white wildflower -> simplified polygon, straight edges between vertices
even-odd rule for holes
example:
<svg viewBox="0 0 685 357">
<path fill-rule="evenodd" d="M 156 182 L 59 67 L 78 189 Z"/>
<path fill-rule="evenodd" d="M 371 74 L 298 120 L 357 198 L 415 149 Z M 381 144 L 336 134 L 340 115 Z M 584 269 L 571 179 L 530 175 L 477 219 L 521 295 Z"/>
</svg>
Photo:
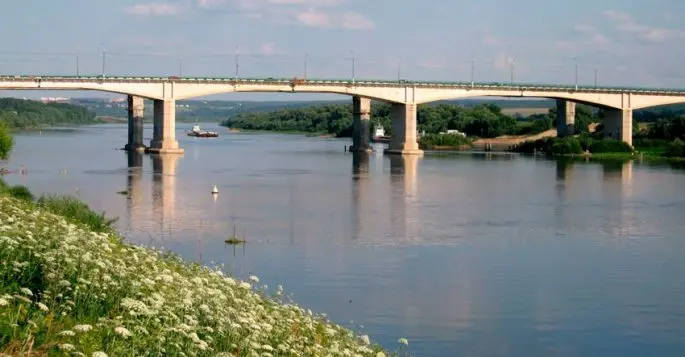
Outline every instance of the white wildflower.
<svg viewBox="0 0 685 357">
<path fill-rule="evenodd" d="M 254 275 L 250 275 L 249 278 L 252 282 L 257 283 L 259 282 L 259 278 L 258 277 Z"/>
<path fill-rule="evenodd" d="M 246 289 L 250 289 L 251 287 L 251 285 L 249 283 L 245 282 L 241 282 L 239 285 L 240 288 Z"/>
<path fill-rule="evenodd" d="M 75 333 L 73 331 L 69 330 L 63 330 L 65 331 L 61 331 L 58 335 L 63 336 L 75 336 Z"/>
<path fill-rule="evenodd" d="M 375 357 L 386 357 L 385 353 L 381 351 L 382 352 L 378 352 Z"/>
<path fill-rule="evenodd" d="M 95 351 L 97 352 L 93 352 L 91 356 L 94 357 L 108 357 L 108 356 L 105 352 L 99 351 Z"/>
<path fill-rule="evenodd" d="M 91 330 L 92 330 L 93 327 L 91 325 L 85 324 L 81 324 L 83 325 L 75 325 L 73 329 L 78 332 L 87 332 Z"/>
<path fill-rule="evenodd" d="M 368 335 L 362 335 L 360 338 L 363 344 L 368 345 L 370 344 L 370 340 Z"/>
<path fill-rule="evenodd" d="M 120 326 L 115 328 L 115 332 L 125 338 L 132 336 L 132 333 L 127 329 L 124 327 Z"/>
<path fill-rule="evenodd" d="M 75 348 L 75 346 L 71 344 L 61 344 L 58 346 L 60 350 L 67 351 L 73 351 Z"/>
<path fill-rule="evenodd" d="M 31 290 L 27 288 L 21 288 L 20 291 L 24 294 L 28 296 L 33 296 L 33 294 Z"/>
<path fill-rule="evenodd" d="M 49 310 L 48 306 L 40 302 L 38 302 L 37 305 L 41 311 L 48 312 Z"/>
<path fill-rule="evenodd" d="M 9 305 L 9 300 L 3 297 L 1 297 L 0 300 L 0 307 L 4 307 Z"/>
<path fill-rule="evenodd" d="M 408 341 L 406 338 L 401 338 L 397 341 L 401 344 L 406 345 L 404 346 L 408 345 L 409 342 Z"/>
</svg>

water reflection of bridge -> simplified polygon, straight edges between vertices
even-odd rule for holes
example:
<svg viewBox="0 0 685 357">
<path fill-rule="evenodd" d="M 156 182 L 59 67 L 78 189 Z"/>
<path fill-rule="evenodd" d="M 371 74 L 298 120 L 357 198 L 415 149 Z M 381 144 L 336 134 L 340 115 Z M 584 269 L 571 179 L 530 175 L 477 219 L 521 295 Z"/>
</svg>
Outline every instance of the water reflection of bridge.
<svg viewBox="0 0 685 357">
<path fill-rule="evenodd" d="M 160 223 L 158 227 L 144 227 L 142 222 L 150 222 L 145 217 L 149 216 L 146 205 L 146 188 L 144 184 L 144 154 L 140 152 L 127 152 L 127 159 L 128 174 L 127 179 L 127 201 L 128 231 L 140 234 L 143 230 L 155 235 L 167 231 L 171 232 L 170 226 L 176 219 L 176 175 L 178 160 L 183 156 L 177 155 L 148 155 L 152 164 L 152 188 L 151 192 L 153 221 Z"/>
<path fill-rule="evenodd" d="M 370 168 L 370 160 L 375 159 L 365 152 L 353 153 L 352 162 L 352 186 L 353 212 L 352 216 L 353 240 L 361 237 L 368 242 L 373 239 L 373 243 L 388 244 L 398 244 L 407 243 L 417 238 L 418 230 L 418 209 L 416 205 L 417 191 L 417 169 L 420 157 L 414 156 L 393 156 L 382 158 L 384 164 L 389 161 L 390 165 L 389 171 L 390 185 L 387 184 L 386 172 L 374 172 Z M 389 213 L 388 221 L 384 222 L 374 221 L 368 217 L 376 216 L 371 213 L 385 210 Z M 384 208 L 376 208 L 379 204 Z"/>
<path fill-rule="evenodd" d="M 634 225 L 629 201 L 634 194 L 633 179 L 633 161 L 614 161 L 582 162 L 571 159 L 561 159 L 556 161 L 556 184 L 555 188 L 557 197 L 555 208 L 555 215 L 557 222 L 557 227 L 565 229 L 578 220 L 585 221 L 577 217 L 568 217 L 566 206 L 571 202 L 577 202 L 576 197 L 584 197 L 598 200 L 602 202 L 601 211 L 592 213 L 605 216 L 603 229 L 610 230 L 606 233 L 615 236 L 635 233 L 638 228 Z M 593 180 L 587 176 L 595 176 L 599 174 L 601 178 Z M 577 209 L 570 208 L 569 212 L 577 212 Z M 590 205 L 590 210 L 597 205 Z M 601 171 L 596 169 L 601 166 Z M 585 214 L 591 214 L 588 210 Z"/>
</svg>

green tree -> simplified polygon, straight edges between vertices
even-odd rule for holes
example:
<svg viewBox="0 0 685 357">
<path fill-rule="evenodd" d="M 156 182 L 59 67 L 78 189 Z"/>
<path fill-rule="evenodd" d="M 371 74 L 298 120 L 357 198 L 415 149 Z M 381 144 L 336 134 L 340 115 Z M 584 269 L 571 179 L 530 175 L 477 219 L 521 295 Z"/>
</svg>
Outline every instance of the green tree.
<svg viewBox="0 0 685 357">
<path fill-rule="evenodd" d="M 4 123 L 0 121 L 0 159 L 4 160 L 8 158 L 14 144 L 13 138 L 9 132 L 9 130 Z"/>
</svg>

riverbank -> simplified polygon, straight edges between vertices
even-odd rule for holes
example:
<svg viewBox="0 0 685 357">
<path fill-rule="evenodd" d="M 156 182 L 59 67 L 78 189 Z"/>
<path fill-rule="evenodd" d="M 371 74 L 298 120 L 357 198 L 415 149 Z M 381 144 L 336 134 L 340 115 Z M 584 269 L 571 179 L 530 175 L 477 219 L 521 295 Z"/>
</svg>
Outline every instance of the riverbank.
<svg viewBox="0 0 685 357">
<path fill-rule="evenodd" d="M 12 355 L 66 353 L 92 355 L 191 355 L 202 356 L 343 355 L 384 356 L 379 347 L 370 344 L 367 336 L 360 336 L 286 300 L 281 287 L 269 289 L 260 285 L 257 276 L 251 276 L 249 282 L 225 276 L 219 268 L 210 268 L 188 263 L 170 254 L 125 243 L 123 238 L 106 226 L 93 226 L 105 216 L 85 212 L 86 206 L 73 200 L 53 200 L 42 204 L 34 202 L 29 192 L 18 187 L 11 190 L 3 186 L 0 190 L 0 352 Z"/>
</svg>

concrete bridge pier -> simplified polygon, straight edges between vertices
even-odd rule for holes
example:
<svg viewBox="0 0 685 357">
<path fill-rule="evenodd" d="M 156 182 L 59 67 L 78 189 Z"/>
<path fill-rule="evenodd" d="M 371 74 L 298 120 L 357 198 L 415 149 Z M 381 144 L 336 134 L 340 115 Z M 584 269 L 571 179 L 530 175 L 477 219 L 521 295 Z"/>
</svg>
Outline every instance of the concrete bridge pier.
<svg viewBox="0 0 685 357">
<path fill-rule="evenodd" d="M 577 103 L 561 99 L 556 99 L 557 119 L 557 136 L 562 137 L 573 136 L 575 132 L 574 131 L 576 108 L 576 104 Z"/>
<path fill-rule="evenodd" d="M 370 145 L 370 124 L 371 100 L 367 98 L 363 98 L 358 96 L 353 96 L 353 144 L 349 149 L 350 152 L 369 152 L 373 151 Z"/>
<path fill-rule="evenodd" d="M 169 154 L 180 154 L 185 151 L 180 147 L 175 137 L 176 132 L 175 121 L 175 99 L 166 99 L 164 100 L 154 100 L 154 123 L 153 138 L 147 151 L 152 153 Z"/>
<path fill-rule="evenodd" d="M 617 140 L 620 140 L 632 145 L 633 114 L 632 109 L 604 109 L 603 131 L 605 137 Z"/>
<path fill-rule="evenodd" d="M 128 98 L 128 142 L 124 149 L 128 151 L 143 152 L 146 148 L 143 142 L 143 136 L 144 128 L 143 130 L 144 110 L 144 99 L 140 97 L 129 95 Z"/>
<path fill-rule="evenodd" d="M 417 104 L 409 104 L 393 103 L 391 107 L 392 136 L 389 148 L 384 151 L 385 154 L 412 155 L 422 155 L 423 151 L 419 149 L 417 139 Z"/>
</svg>

